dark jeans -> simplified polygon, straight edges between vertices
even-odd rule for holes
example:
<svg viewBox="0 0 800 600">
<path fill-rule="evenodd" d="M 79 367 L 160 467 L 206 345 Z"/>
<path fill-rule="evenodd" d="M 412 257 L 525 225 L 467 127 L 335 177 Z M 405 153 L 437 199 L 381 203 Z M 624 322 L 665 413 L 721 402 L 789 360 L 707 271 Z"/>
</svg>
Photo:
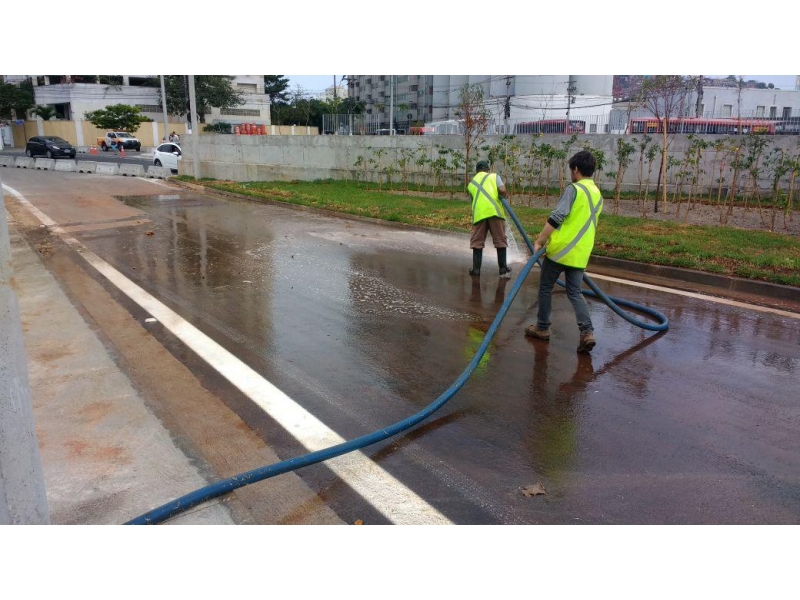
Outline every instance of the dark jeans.
<svg viewBox="0 0 800 600">
<path fill-rule="evenodd" d="M 552 289 L 561 272 L 565 272 L 566 290 L 576 316 L 578 326 L 581 333 L 593 332 L 593 326 L 590 318 L 588 306 L 581 292 L 581 286 L 584 270 L 565 266 L 555 262 L 546 257 L 542 261 L 538 298 L 539 303 L 537 325 L 539 329 L 549 329 L 550 323 Z"/>
</svg>

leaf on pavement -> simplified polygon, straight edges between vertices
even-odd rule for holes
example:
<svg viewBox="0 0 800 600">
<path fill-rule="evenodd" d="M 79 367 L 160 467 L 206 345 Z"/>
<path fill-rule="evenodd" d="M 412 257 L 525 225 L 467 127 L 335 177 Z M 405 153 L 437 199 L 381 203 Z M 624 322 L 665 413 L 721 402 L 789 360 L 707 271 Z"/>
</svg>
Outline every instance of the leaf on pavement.
<svg viewBox="0 0 800 600">
<path fill-rule="evenodd" d="M 359 519 L 357 519 L 354 523 L 354 525 L 363 525 L 363 520 Z"/>
<path fill-rule="evenodd" d="M 543 485 L 539 482 L 522 488 L 522 493 L 527 497 L 533 497 L 540 494 L 545 495 L 547 493 Z"/>
</svg>

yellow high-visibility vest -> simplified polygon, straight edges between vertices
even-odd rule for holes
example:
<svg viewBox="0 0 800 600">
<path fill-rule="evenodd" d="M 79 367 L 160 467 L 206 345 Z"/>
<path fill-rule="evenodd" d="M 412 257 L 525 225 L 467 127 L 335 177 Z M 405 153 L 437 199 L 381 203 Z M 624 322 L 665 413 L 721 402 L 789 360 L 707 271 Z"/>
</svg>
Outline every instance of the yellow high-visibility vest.
<svg viewBox="0 0 800 600">
<path fill-rule="evenodd" d="M 502 204 L 499 198 L 497 184 L 497 175 L 493 173 L 478 172 L 468 186 L 468 190 L 472 198 L 472 202 L 473 224 L 484 219 L 495 216 L 505 220 Z"/>
<path fill-rule="evenodd" d="M 598 217 L 602 211 L 603 201 L 602 194 L 592 179 L 582 179 L 572 184 L 576 191 L 576 197 L 571 210 L 560 227 L 551 234 L 547 247 L 547 257 L 555 262 L 566 266 L 585 269 L 593 249 Z"/>
</svg>

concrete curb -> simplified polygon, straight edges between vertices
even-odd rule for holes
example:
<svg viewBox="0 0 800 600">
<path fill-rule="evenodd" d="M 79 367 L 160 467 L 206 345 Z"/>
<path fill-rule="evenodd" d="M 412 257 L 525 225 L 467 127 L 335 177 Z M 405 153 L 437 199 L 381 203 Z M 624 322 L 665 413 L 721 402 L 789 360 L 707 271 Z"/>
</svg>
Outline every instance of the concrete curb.
<svg viewBox="0 0 800 600">
<path fill-rule="evenodd" d="M 70 172 L 77 172 L 77 166 L 75 160 L 62 160 L 57 162 L 56 161 L 54 171 Z"/>
<path fill-rule="evenodd" d="M 660 265 L 656 265 L 602 256 L 592 255 L 588 270 L 597 267 L 603 267 L 655 277 L 659 277 L 722 289 L 739 293 L 766 296 L 772 298 L 800 302 L 800 288 L 772 283 L 714 274 L 706 272 Z"/>
<path fill-rule="evenodd" d="M 113 175 L 119 175 L 120 169 L 118 163 L 107 163 L 97 162 L 96 164 L 97 166 L 95 172 L 96 174 Z"/>
<path fill-rule="evenodd" d="M 54 170 L 56 161 L 55 159 L 43 158 L 35 158 L 35 168 L 38 170 Z"/>
<path fill-rule="evenodd" d="M 146 174 L 148 178 L 155 178 L 166 179 L 172 175 L 171 171 L 169 168 L 153 166 L 149 166 L 147 170 Z"/>
<path fill-rule="evenodd" d="M 144 177 L 145 173 L 144 167 L 142 165 L 134 164 L 120 164 L 118 174 L 121 176 Z"/>
</svg>

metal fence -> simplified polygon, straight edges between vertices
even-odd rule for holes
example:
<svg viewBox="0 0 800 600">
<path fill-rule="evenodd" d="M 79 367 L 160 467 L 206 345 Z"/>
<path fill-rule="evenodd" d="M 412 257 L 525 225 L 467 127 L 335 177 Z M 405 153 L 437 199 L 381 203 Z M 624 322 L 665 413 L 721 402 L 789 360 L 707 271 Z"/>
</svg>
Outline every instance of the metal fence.
<svg viewBox="0 0 800 600">
<path fill-rule="evenodd" d="M 640 110 L 633 111 L 613 110 L 607 114 L 570 116 L 569 125 L 566 118 L 544 119 L 529 118 L 519 119 L 491 119 L 485 135 L 590 134 L 616 134 L 620 135 L 658 132 L 654 125 L 631 127 L 634 119 L 654 119 L 652 113 Z M 741 133 L 760 132 L 779 135 L 800 135 L 800 116 L 763 116 L 762 111 L 743 111 L 732 115 L 718 111 L 714 113 L 707 112 L 697 121 L 693 113 L 675 118 L 682 119 L 682 124 L 669 124 L 669 133 L 735 134 Z M 325 114 L 323 118 L 323 135 L 463 135 L 463 122 L 454 119 L 425 122 L 395 119 L 392 125 L 383 115 L 357 114 Z M 747 124 L 739 125 L 746 121 L 758 122 L 763 126 L 754 128 Z M 702 120 L 719 122 L 714 127 Z"/>
</svg>

